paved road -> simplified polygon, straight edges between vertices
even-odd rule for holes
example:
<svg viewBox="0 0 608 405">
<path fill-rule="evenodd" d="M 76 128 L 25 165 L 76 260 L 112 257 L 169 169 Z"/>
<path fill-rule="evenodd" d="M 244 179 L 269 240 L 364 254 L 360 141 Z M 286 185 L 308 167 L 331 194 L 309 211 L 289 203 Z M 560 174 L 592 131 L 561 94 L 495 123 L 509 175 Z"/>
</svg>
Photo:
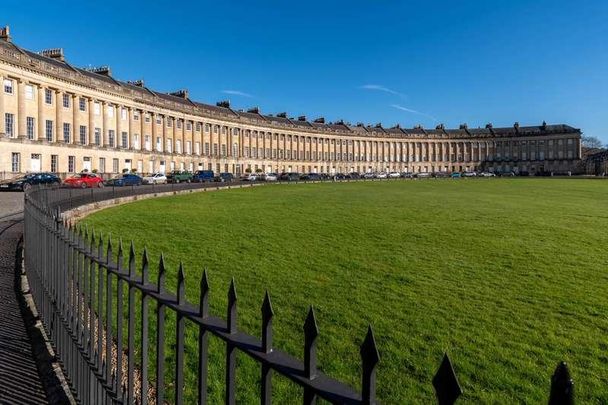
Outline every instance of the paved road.
<svg viewBox="0 0 608 405">
<path fill-rule="evenodd" d="M 45 393 L 33 355 L 32 345 L 23 320 L 16 289 L 17 272 L 15 260 L 15 255 L 18 242 L 22 234 L 23 226 L 21 220 L 0 220 L 0 375 L 0 404 L 43 404 L 47 402 Z M 5 196 L 0 193 L 0 206 L 3 213 L 13 212 L 19 209 L 20 203 L 12 196 Z M 5 200 L 12 200 L 11 204 L 5 204 Z"/>
<path fill-rule="evenodd" d="M 3 217 L 10 214 L 23 210 L 23 202 L 24 194 L 21 192 L 0 192 L 0 221 L 2 221 Z"/>
</svg>

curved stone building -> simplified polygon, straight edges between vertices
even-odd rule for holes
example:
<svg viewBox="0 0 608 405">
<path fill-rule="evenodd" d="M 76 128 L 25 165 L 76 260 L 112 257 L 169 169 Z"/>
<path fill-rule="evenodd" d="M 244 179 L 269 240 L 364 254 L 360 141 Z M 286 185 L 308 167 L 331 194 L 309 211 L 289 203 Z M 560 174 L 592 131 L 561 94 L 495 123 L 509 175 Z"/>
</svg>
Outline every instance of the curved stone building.
<svg viewBox="0 0 608 405">
<path fill-rule="evenodd" d="M 211 105 L 190 100 L 187 89 L 167 94 L 148 89 L 141 81 L 127 82 L 114 79 L 109 68 L 81 69 L 66 62 L 62 48 L 33 52 L 13 44 L 7 27 L 0 30 L 0 172 L 7 176 L 17 172 L 44 171 L 67 173 L 86 170 L 109 174 L 135 169 L 141 173 L 179 169 L 190 170 L 207 169 L 238 174 L 247 171 L 284 172 L 357 172 L 380 171 L 423 172 L 487 170 L 506 171 L 575 171 L 581 155 L 580 130 L 566 125 L 515 126 L 507 128 L 469 128 L 464 124 L 458 129 L 446 129 L 441 125 L 434 129 L 353 125 L 342 122 L 327 123 L 323 118 L 308 120 L 304 117 L 291 118 L 285 113 L 263 115 L 258 109 L 234 110 L 227 101 Z"/>
</svg>

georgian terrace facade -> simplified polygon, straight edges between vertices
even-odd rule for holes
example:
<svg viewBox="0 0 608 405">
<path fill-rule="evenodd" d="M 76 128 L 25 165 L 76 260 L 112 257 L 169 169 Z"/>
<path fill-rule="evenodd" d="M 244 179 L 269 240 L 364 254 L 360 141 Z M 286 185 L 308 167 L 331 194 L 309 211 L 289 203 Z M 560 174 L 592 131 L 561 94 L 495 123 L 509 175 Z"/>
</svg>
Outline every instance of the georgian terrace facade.
<svg viewBox="0 0 608 405">
<path fill-rule="evenodd" d="M 150 90 L 141 82 L 123 82 L 113 78 L 109 68 L 79 69 L 66 62 L 61 48 L 34 53 L 13 44 L 7 26 L 0 30 L 0 172 L 13 173 L 44 171 L 71 173 L 87 170 L 110 174 L 135 169 L 140 173 L 207 169 L 238 174 L 246 171 L 283 172 L 360 172 L 379 171 L 422 172 L 486 170 L 509 171 L 575 171 L 581 155 L 580 130 L 565 125 L 515 126 L 508 128 L 469 128 L 464 124 L 458 129 L 446 129 L 441 125 L 434 129 L 349 125 L 343 122 L 327 123 L 321 118 L 311 122 L 304 117 L 288 118 L 287 114 L 263 115 L 257 108 L 245 111 L 231 109 L 228 101 L 211 105 L 191 101 L 186 90 L 168 94 Z"/>
</svg>

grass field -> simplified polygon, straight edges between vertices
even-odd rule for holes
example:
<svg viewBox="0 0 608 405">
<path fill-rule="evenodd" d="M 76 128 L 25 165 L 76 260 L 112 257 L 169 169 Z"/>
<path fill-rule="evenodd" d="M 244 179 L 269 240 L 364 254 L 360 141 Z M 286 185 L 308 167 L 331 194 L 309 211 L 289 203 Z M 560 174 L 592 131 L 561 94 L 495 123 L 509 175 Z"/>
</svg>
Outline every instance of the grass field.
<svg viewBox="0 0 608 405">
<path fill-rule="evenodd" d="M 608 182 L 591 180 L 527 179 L 464 179 L 295 185 L 279 185 L 148 200 L 99 211 L 83 222 L 115 238 L 133 239 L 137 248 L 146 246 L 154 259 L 163 251 L 169 265 L 168 285 L 175 286 L 179 260 L 183 260 L 186 272 L 188 300 L 197 304 L 199 280 L 204 267 L 208 268 L 211 287 L 211 312 L 225 318 L 226 293 L 232 276 L 236 279 L 239 302 L 239 327 L 258 336 L 261 322 L 259 312 L 265 289 L 270 291 L 275 311 L 275 346 L 302 357 L 303 327 L 308 305 L 314 304 L 321 333 L 318 343 L 319 366 L 323 371 L 358 388 L 360 384 L 359 346 L 370 323 L 374 328 L 381 357 L 378 373 L 378 398 L 385 403 L 430 403 L 434 397 L 431 380 L 445 351 L 450 354 L 464 392 L 463 403 L 543 403 L 548 397 L 550 375 L 559 361 L 567 360 L 575 380 L 577 399 L 582 403 L 608 403 Z M 239 403 L 257 403 L 259 367 L 241 354 L 237 367 Z M 223 345 L 213 340 L 209 394 L 214 402 L 223 398 Z M 277 403 L 299 403 L 298 390 L 276 377 Z M 188 365 L 195 370 L 197 348 L 194 328 L 188 329 Z M 193 375 L 188 375 L 188 391 L 196 391 Z"/>
</svg>

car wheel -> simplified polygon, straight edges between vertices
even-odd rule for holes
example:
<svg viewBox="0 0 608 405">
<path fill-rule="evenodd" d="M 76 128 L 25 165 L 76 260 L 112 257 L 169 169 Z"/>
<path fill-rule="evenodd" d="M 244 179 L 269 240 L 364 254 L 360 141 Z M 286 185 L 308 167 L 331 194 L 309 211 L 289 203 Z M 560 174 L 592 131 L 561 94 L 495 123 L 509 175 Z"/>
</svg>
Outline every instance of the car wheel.
<svg viewBox="0 0 608 405">
<path fill-rule="evenodd" d="M 83 182 L 84 183 L 81 183 L 80 187 L 83 189 L 87 188 L 87 184 Z"/>
<path fill-rule="evenodd" d="M 26 191 L 30 189 L 31 188 L 31 184 L 27 183 L 24 183 L 22 186 L 22 191 Z"/>
<path fill-rule="evenodd" d="M 185 181 L 188 183 L 189 183 L 192 181 L 189 179 Z"/>
<path fill-rule="evenodd" d="M 180 183 L 180 180 L 178 179 L 176 179 L 175 183 L 178 184 Z"/>
<path fill-rule="evenodd" d="M 102 188 L 104 187 L 104 183 L 102 182 L 98 182 L 97 186 L 98 188 Z"/>
</svg>

